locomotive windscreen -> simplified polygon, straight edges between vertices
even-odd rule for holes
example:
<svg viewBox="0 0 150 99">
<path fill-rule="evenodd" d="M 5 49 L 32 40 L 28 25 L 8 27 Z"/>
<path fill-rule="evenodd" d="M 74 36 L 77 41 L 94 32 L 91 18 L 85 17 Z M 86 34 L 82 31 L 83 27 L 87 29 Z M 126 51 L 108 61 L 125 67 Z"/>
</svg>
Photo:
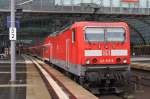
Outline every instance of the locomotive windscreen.
<svg viewBox="0 0 150 99">
<path fill-rule="evenodd" d="M 122 28 L 107 28 L 106 33 L 106 41 L 112 41 L 123 42 L 125 39 L 125 30 Z"/>
<path fill-rule="evenodd" d="M 110 28 L 112 27 L 107 28 L 99 27 L 87 27 L 85 30 L 85 40 L 89 41 L 104 42 L 104 41 L 109 42 L 115 41 L 116 42 L 123 42 L 125 39 L 125 30 L 122 28 L 118 27 L 114 27 Z"/>
<path fill-rule="evenodd" d="M 85 30 L 85 39 L 89 41 L 104 41 L 104 28 L 94 27 L 87 27 Z"/>
</svg>

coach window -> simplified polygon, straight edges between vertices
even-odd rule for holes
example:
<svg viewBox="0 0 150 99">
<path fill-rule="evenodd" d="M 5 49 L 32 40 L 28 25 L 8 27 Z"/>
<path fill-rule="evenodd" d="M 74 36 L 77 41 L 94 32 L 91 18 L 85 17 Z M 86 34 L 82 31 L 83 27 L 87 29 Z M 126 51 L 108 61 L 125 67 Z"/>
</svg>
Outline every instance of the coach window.
<svg viewBox="0 0 150 99">
<path fill-rule="evenodd" d="M 72 43 L 76 42 L 75 41 L 75 29 L 72 29 Z"/>
</svg>

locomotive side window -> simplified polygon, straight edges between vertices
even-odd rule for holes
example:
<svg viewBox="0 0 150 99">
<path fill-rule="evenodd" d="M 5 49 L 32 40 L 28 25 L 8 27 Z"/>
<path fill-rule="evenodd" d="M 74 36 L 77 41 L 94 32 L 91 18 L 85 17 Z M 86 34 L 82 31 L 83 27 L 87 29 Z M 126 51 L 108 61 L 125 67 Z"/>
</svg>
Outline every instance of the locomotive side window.
<svg viewBox="0 0 150 99">
<path fill-rule="evenodd" d="M 98 27 L 87 27 L 85 30 L 85 40 L 90 41 L 94 41 L 99 42 L 100 40 L 100 42 L 104 41 L 104 28 Z"/>
<path fill-rule="evenodd" d="M 112 41 L 123 42 L 125 39 L 125 30 L 122 28 L 107 28 L 106 31 L 106 41 Z"/>
<path fill-rule="evenodd" d="M 72 43 L 76 42 L 75 41 L 75 29 L 73 29 L 72 32 Z"/>
</svg>

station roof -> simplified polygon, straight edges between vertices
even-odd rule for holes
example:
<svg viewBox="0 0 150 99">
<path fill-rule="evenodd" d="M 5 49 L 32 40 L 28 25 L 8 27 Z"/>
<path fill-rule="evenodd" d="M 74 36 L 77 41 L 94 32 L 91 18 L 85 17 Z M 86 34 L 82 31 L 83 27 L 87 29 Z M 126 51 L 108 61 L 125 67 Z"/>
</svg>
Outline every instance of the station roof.
<svg viewBox="0 0 150 99">
<path fill-rule="evenodd" d="M 142 5 L 140 0 L 139 4 L 134 4 L 129 6 L 124 4 L 120 5 L 119 4 L 115 5 L 114 2 L 118 2 L 120 0 L 112 0 L 112 2 L 113 6 L 109 6 L 110 2 L 109 3 L 105 0 L 97 0 L 100 1 L 104 1 L 95 3 L 95 0 L 88 0 L 94 2 L 81 2 L 82 1 L 87 1 L 85 0 L 69 0 L 66 2 L 68 0 L 62 0 L 63 2 L 59 2 L 60 0 L 16 0 L 16 7 L 19 8 L 23 9 L 23 13 L 22 18 L 18 19 L 20 20 L 20 27 L 18 30 L 18 41 L 27 42 L 27 43 L 31 42 L 35 44 L 43 40 L 43 38 L 54 32 L 59 30 L 59 29 L 65 25 L 71 24 L 72 23 L 76 21 L 84 21 L 88 20 L 104 22 L 116 22 L 121 21 L 126 22 L 129 24 L 131 33 L 131 42 L 134 44 L 150 44 L 150 32 L 149 34 L 150 28 L 150 9 L 148 5 L 150 2 L 142 1 Z M 0 46 L 6 45 L 8 41 L 8 28 L 6 28 L 6 17 L 9 16 L 10 6 L 9 8 L 10 0 L 0 0 L 0 12 L 7 12 L 6 14 L 0 13 L 0 39 L 4 41 L 7 39 L 7 41 L 5 42 L 0 42 Z M 75 2 L 77 1 L 81 1 L 79 2 Z M 139 5 L 141 6 L 136 6 Z"/>
</svg>

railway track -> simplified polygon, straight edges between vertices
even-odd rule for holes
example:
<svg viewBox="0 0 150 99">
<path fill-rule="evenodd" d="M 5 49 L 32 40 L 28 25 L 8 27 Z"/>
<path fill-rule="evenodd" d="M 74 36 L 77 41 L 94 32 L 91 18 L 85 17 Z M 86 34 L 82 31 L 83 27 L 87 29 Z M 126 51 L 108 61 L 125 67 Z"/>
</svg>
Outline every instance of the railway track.
<svg viewBox="0 0 150 99">
<path fill-rule="evenodd" d="M 150 75 L 149 71 L 140 70 L 134 69 L 132 69 L 133 76 L 132 77 L 132 81 L 139 86 L 144 85 L 142 86 L 150 87 Z"/>
</svg>

